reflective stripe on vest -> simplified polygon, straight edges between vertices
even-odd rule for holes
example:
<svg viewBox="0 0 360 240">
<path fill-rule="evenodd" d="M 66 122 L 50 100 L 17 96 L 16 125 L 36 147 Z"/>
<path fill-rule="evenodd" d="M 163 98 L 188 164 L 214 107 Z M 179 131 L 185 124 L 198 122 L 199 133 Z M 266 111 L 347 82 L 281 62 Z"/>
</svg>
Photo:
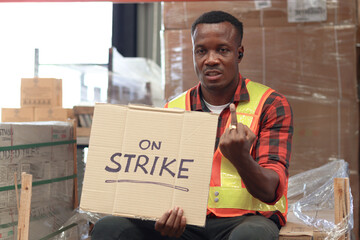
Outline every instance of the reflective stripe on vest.
<svg viewBox="0 0 360 240">
<path fill-rule="evenodd" d="M 190 91 L 188 91 L 183 93 L 171 101 L 167 103 L 166 102 L 165 108 L 178 108 L 183 109 L 189 111 L 191 110 L 190 105 Z"/>
<path fill-rule="evenodd" d="M 214 155 L 211 178 L 208 202 L 208 209 L 213 212 L 218 216 L 222 215 L 221 209 L 241 209 L 245 210 L 266 212 L 279 210 L 286 218 L 287 206 L 287 188 L 285 189 L 284 194 L 275 205 L 269 205 L 253 197 L 247 190 L 241 179 L 241 178 L 236 169 L 230 161 L 223 156 L 218 148 Z M 259 128 L 259 120 L 264 102 L 273 91 L 272 89 L 261 84 L 246 79 L 246 84 L 250 99 L 250 101 L 245 101 L 239 102 L 236 109 L 238 122 L 240 122 L 246 125 L 257 135 Z M 190 110 L 190 90 L 189 90 L 170 102 L 164 107 L 175 107 Z M 231 117 L 229 117 L 226 127 L 229 126 Z"/>
</svg>

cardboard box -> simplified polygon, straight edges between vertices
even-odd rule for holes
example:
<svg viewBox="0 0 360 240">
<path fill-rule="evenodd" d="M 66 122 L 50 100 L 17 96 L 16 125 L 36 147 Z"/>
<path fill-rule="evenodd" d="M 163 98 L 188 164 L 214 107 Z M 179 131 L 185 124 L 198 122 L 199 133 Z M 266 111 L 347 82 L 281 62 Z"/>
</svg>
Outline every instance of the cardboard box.
<svg viewBox="0 0 360 240">
<path fill-rule="evenodd" d="M 73 114 L 72 109 L 68 109 L 56 107 L 49 107 L 51 108 L 46 107 L 44 108 L 35 108 L 34 111 L 34 121 L 66 121 L 69 119 L 73 118 Z"/>
<path fill-rule="evenodd" d="M 355 25 L 340 25 L 342 26 L 291 28 L 266 28 L 264 40 L 266 41 L 264 53 L 265 54 L 264 69 L 265 76 L 263 82 L 282 93 L 288 95 L 303 97 L 312 97 L 320 99 L 340 99 L 344 98 L 353 99 L 357 99 L 356 67 L 355 63 L 356 59 L 356 50 L 354 46 L 356 42 L 356 29 Z"/>
<path fill-rule="evenodd" d="M 319 167 L 333 160 L 339 159 L 343 159 L 349 163 L 349 169 L 358 172 L 359 170 L 359 150 L 358 146 L 359 142 L 358 124 L 359 118 L 356 100 L 337 100 L 331 101 L 327 100 L 321 101 L 311 98 L 305 98 L 303 99 L 291 96 L 286 96 L 292 108 L 294 117 L 294 132 L 290 165 L 289 170 L 291 176 L 293 172 L 297 173 Z"/>
<path fill-rule="evenodd" d="M 1 113 L 2 118 L 2 122 L 29 122 L 34 121 L 34 109 L 32 108 L 2 108 L 2 115 Z"/>
<path fill-rule="evenodd" d="M 261 22 L 260 17 L 261 11 L 256 10 L 255 7 L 254 1 L 213 1 L 209 2 L 205 1 L 197 2 L 190 2 L 164 2 L 162 6 L 162 19 L 163 29 L 167 30 L 172 29 L 190 29 L 193 22 L 203 13 L 214 10 L 220 10 L 228 12 L 239 18 L 246 26 L 260 26 Z"/>
<path fill-rule="evenodd" d="M 73 110 L 75 116 L 82 114 L 86 114 L 93 115 L 94 111 L 94 106 L 75 106 L 74 105 Z"/>
<path fill-rule="evenodd" d="M 203 13 L 214 10 L 219 10 L 227 12 L 237 17 L 244 24 L 245 28 L 252 27 L 268 27 L 291 26 L 295 27 L 299 25 L 305 26 L 324 25 L 357 24 L 357 20 L 356 1 L 335 1 L 329 0 L 325 1 L 313 1 L 314 6 L 306 5 L 306 1 L 296 1 L 272 0 L 269 4 L 261 7 L 256 5 L 256 1 L 207 1 L 191 2 L 187 1 L 181 2 L 163 2 L 162 17 L 163 29 L 190 29 L 193 22 Z"/>
<path fill-rule="evenodd" d="M 77 130 L 77 136 L 84 137 L 89 137 L 90 135 L 91 128 L 94 110 L 94 106 L 74 106 L 73 109 L 74 115 L 77 122 L 77 127 L 76 132 Z"/>
<path fill-rule="evenodd" d="M 21 78 L 21 107 L 62 107 L 62 80 L 53 78 Z"/>
<path fill-rule="evenodd" d="M 204 226 L 205 222 L 212 162 L 214 149 L 218 115 L 200 112 L 192 112 L 175 109 L 154 108 L 138 106 L 126 106 L 106 104 L 96 104 L 90 139 L 89 149 L 80 206 L 82 210 L 94 212 L 147 219 L 158 219 L 167 211 L 175 206 L 181 206 L 187 219 L 187 223 L 193 225 Z"/>
<path fill-rule="evenodd" d="M 165 49 L 163 58 L 165 61 L 165 99 L 170 99 L 175 97 L 184 91 L 192 87 L 197 84 L 198 80 L 194 70 L 192 52 L 191 31 L 187 29 L 185 30 L 173 30 L 163 31 L 164 44 L 163 48 Z"/>
<path fill-rule="evenodd" d="M 91 127 L 79 127 L 75 130 L 77 131 L 76 133 L 78 137 L 90 137 L 91 129 Z"/>
<path fill-rule="evenodd" d="M 83 128 L 90 128 L 92 124 L 92 120 L 93 116 L 94 108 L 93 106 L 75 106 L 73 107 L 74 115 L 75 117 L 77 122 L 77 126 Z"/>
<path fill-rule="evenodd" d="M 295 216 L 293 212 L 289 211 L 287 218 L 287 222 L 285 226 L 281 228 L 279 235 L 279 240 L 322 240 L 326 238 L 328 234 L 319 230 L 314 226 L 312 227 L 308 226 Z M 334 217 L 335 215 L 333 211 L 329 210 L 320 210 L 322 211 L 317 211 L 305 212 L 306 215 L 312 218 L 320 219 L 324 219 L 331 222 L 334 222 Z"/>
<path fill-rule="evenodd" d="M 338 26 L 283 27 L 245 28 L 243 44 L 245 50 L 243 59 L 239 65 L 240 72 L 243 76 L 271 87 L 283 94 L 301 97 L 312 97 L 320 99 L 340 99 L 344 98 L 357 99 L 356 63 L 356 25 L 342 25 Z M 163 31 L 164 37 L 165 99 L 170 99 L 198 83 L 193 64 L 191 34 L 189 29 L 181 30 L 167 30 Z"/>
</svg>

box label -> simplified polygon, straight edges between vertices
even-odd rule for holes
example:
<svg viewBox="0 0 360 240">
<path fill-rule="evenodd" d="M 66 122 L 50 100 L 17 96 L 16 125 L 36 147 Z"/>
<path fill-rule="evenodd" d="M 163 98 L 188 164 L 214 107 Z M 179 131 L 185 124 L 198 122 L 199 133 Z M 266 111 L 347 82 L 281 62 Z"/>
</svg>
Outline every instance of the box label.
<svg viewBox="0 0 360 240">
<path fill-rule="evenodd" d="M 288 21 L 291 22 L 317 22 L 326 21 L 327 19 L 327 15 L 326 0 L 289 0 L 287 1 L 288 9 Z"/>
<path fill-rule="evenodd" d="M 255 9 L 258 10 L 266 8 L 270 8 L 271 6 L 271 0 L 255 0 Z"/>
</svg>

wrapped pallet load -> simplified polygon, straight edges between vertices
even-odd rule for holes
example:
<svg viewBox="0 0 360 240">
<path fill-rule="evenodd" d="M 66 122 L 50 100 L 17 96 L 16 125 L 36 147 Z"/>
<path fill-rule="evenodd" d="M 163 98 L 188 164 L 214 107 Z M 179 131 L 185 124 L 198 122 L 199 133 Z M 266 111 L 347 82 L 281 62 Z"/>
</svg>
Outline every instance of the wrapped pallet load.
<svg viewBox="0 0 360 240">
<path fill-rule="evenodd" d="M 22 171 L 32 175 L 33 182 L 29 234 L 29 239 L 41 239 L 57 231 L 63 223 L 71 217 L 74 206 L 76 206 L 77 196 L 74 190 L 74 185 L 76 177 L 76 168 L 74 164 L 74 154 L 76 150 L 74 136 L 74 130 L 72 122 L 28 122 L 24 123 L 0 123 L 0 130 L 0 233 L 1 239 L 15 239 L 17 231 L 18 214 L 15 187 L 15 183 L 20 184 L 20 178 Z M 17 175 L 17 179 L 13 178 Z"/>
</svg>

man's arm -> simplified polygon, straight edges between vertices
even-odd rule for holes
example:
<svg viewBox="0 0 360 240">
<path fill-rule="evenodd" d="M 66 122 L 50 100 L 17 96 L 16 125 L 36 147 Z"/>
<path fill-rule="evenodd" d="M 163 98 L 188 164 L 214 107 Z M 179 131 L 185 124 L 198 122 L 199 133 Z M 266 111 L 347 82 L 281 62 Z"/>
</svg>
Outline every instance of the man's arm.
<svg viewBox="0 0 360 240">
<path fill-rule="evenodd" d="M 231 161 L 238 171 L 248 191 L 255 197 L 264 202 L 271 203 L 275 201 L 277 196 L 276 193 L 280 180 L 279 174 L 273 169 L 259 165 L 250 154 L 250 148 L 256 137 L 254 133 L 246 126 L 240 123 L 237 123 L 235 105 L 230 105 L 231 119 L 231 124 L 238 127 L 235 129 L 227 129 L 221 137 L 219 145 L 220 149 L 224 156 Z"/>
</svg>

